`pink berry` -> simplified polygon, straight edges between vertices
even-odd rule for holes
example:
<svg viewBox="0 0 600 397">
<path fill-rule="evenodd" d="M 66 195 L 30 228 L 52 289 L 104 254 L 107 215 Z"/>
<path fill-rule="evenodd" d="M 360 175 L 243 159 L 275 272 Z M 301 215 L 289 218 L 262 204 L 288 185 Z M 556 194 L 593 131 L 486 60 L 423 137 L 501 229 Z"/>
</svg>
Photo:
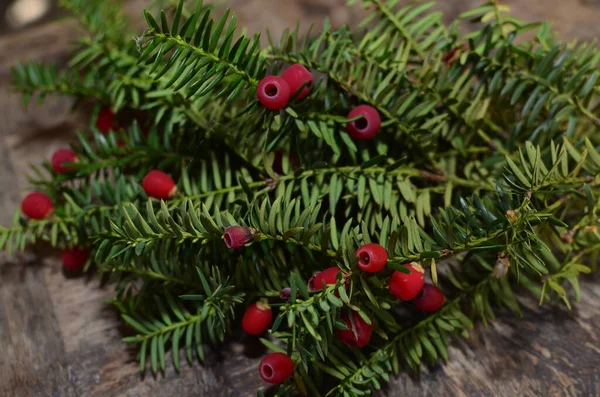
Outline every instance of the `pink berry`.
<svg viewBox="0 0 600 397">
<path fill-rule="evenodd" d="M 294 363 L 290 357 L 283 353 L 275 352 L 277 353 L 270 353 L 262 359 L 259 365 L 259 374 L 264 381 L 273 384 L 279 384 L 290 378 L 293 374 L 294 370 Z"/>
<path fill-rule="evenodd" d="M 290 89 L 290 93 L 294 100 L 303 100 L 310 92 L 314 83 L 314 77 L 302 64 L 293 64 L 284 71 L 281 76 L 288 84 Z"/>
<path fill-rule="evenodd" d="M 350 315 L 346 314 L 342 315 L 341 319 L 345 324 L 348 329 L 346 330 L 337 330 L 337 336 L 342 342 L 351 347 L 361 348 L 367 345 L 371 338 L 373 330 L 373 326 L 364 321 L 361 316 L 352 312 Z M 354 330 L 352 324 L 352 323 L 354 323 Z"/>
<path fill-rule="evenodd" d="M 148 196 L 159 199 L 166 200 L 175 195 L 177 191 L 176 185 L 172 178 L 167 174 L 159 170 L 151 170 L 144 178 L 142 182 L 142 187 Z"/>
<path fill-rule="evenodd" d="M 414 306 L 419 310 L 427 312 L 431 312 L 436 311 L 444 305 L 445 301 L 445 297 L 443 293 L 439 288 L 434 285 L 430 284 L 425 284 L 421 292 L 413 301 Z"/>
<path fill-rule="evenodd" d="M 413 263 L 404 266 L 410 271 L 410 274 L 404 273 L 396 270 L 391 277 L 389 284 L 389 288 L 391 293 L 398 298 L 406 301 L 415 298 L 423 288 L 424 284 L 424 269 L 418 263 Z"/>
<path fill-rule="evenodd" d="M 272 311 L 267 302 L 263 301 L 255 302 L 247 308 L 242 319 L 242 329 L 247 333 L 251 335 L 260 335 L 267 329 L 272 320 Z"/>
<path fill-rule="evenodd" d="M 250 228 L 241 226 L 230 226 L 225 229 L 223 236 L 224 240 L 227 247 L 233 249 L 240 249 L 246 244 L 250 242 L 254 239 L 254 233 Z"/>
<path fill-rule="evenodd" d="M 259 82 L 257 89 L 257 97 L 260 103 L 265 107 L 271 110 L 279 110 L 287 106 L 290 98 L 290 88 L 286 81 L 280 77 L 276 76 L 267 76 Z"/>
<path fill-rule="evenodd" d="M 65 149 L 60 149 L 55 152 L 52 156 L 51 161 L 52 166 L 55 172 L 60 173 L 65 173 L 73 170 L 73 168 L 68 166 L 63 166 L 64 163 L 76 163 L 78 160 L 76 153 L 72 149 L 68 149 L 64 148 Z"/>
<path fill-rule="evenodd" d="M 360 105 L 350 111 L 347 118 L 351 119 L 362 115 L 362 118 L 348 123 L 346 126 L 347 131 L 354 139 L 365 140 L 373 138 L 379 132 L 381 124 L 381 119 L 377 110 L 371 106 L 367 105 Z"/>
<path fill-rule="evenodd" d="M 32 192 L 26 196 L 23 200 L 21 204 L 22 211 L 28 218 L 39 220 L 43 219 L 47 217 L 52 213 L 54 208 L 52 199 L 44 193 L 40 192 Z"/>
<path fill-rule="evenodd" d="M 355 256 L 359 259 L 358 266 L 362 271 L 373 273 L 381 271 L 387 263 L 388 257 L 386 249 L 378 244 L 373 243 L 369 244 L 365 244 L 357 249 Z"/>
<path fill-rule="evenodd" d="M 61 259 L 65 268 L 69 270 L 75 270 L 79 269 L 83 267 L 87 261 L 89 257 L 89 251 L 78 247 L 74 247 L 76 248 L 66 249 L 61 252 Z"/>
</svg>

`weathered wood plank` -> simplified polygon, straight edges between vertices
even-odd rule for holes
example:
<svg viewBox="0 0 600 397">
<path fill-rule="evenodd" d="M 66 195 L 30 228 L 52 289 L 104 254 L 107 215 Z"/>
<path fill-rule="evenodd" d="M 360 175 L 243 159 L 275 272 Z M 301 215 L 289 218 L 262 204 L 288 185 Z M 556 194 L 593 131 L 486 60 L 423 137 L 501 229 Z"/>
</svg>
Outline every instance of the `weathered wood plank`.
<svg viewBox="0 0 600 397">
<path fill-rule="evenodd" d="M 0 396 L 77 396 L 72 383 L 69 363 L 59 331 L 60 327 L 54 312 L 53 304 L 42 271 L 43 262 L 33 254 L 26 254 L 9 257 L 3 251 L 0 255 L 0 358 Z M 0 220 L 1 224 L 10 224 L 11 214 L 19 200 L 18 188 L 15 182 L 15 171 L 8 155 L 8 149 L 0 133 L 0 201 L 1 205 Z"/>
<path fill-rule="evenodd" d="M 582 299 L 570 313 L 560 302 L 555 305 L 548 304 L 539 309 L 535 301 L 523 300 L 525 307 L 523 318 L 519 318 L 505 310 L 500 311 L 498 319 L 485 328 L 480 325 L 471 333 L 470 338 L 457 340 L 449 350 L 450 359 L 448 363 L 426 371 L 417 379 L 402 375 L 391 382 L 388 388 L 390 397 L 400 395 L 397 391 L 402 390 L 404 394 L 414 396 L 589 396 L 600 396 L 600 330 L 600 275 L 584 277 L 582 284 Z"/>
</svg>

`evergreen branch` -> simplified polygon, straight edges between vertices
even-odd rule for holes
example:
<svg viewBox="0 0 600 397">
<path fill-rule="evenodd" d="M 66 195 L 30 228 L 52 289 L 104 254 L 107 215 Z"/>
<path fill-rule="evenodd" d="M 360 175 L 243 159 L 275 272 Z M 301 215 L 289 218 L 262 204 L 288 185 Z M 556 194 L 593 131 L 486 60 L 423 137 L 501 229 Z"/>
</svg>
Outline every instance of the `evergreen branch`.
<svg viewBox="0 0 600 397">
<path fill-rule="evenodd" d="M 368 2 L 373 4 L 386 18 L 388 18 L 393 25 L 401 34 L 405 38 L 409 44 L 422 59 L 425 55 L 425 54 L 418 45 L 415 40 L 405 27 L 389 8 L 385 5 L 383 1 L 379 0 L 368 0 Z"/>
<path fill-rule="evenodd" d="M 125 37 L 128 37 L 126 30 L 128 24 L 126 19 L 122 12 L 122 9 L 118 3 L 112 0 L 59 0 L 59 5 L 64 8 L 70 11 L 86 30 L 92 34 L 101 37 L 106 37 L 112 41 L 116 41 L 122 44 Z"/>
<path fill-rule="evenodd" d="M 421 345 L 427 345 L 426 353 L 434 355 L 436 349 L 428 338 L 432 338 L 438 352 L 443 357 L 447 357 L 448 333 L 462 332 L 472 327 L 472 323 L 462 312 L 458 306 L 461 300 L 460 296 L 446 303 L 443 308 L 411 327 L 403 330 L 382 347 L 373 352 L 365 362 L 348 376 L 344 377 L 338 385 L 329 391 L 327 395 L 342 395 L 358 391 L 375 382 L 375 378 L 380 376 L 387 377 L 384 373 L 385 370 L 392 371 L 393 366 L 397 367 L 400 354 L 398 351 L 405 353 L 403 357 L 412 368 L 420 363 L 420 358 L 416 352 L 416 347 L 410 348 L 405 339 L 418 334 L 417 340 L 410 338 Z M 425 332 L 419 332 L 426 329 L 430 333 L 438 334 L 437 338 L 427 337 Z M 451 326 L 446 320 L 450 319 L 454 320 Z"/>
<path fill-rule="evenodd" d="M 42 102 L 46 95 L 54 93 L 64 95 L 86 97 L 105 98 L 106 94 L 98 86 L 94 78 L 95 73 L 86 74 L 82 79 L 77 73 L 71 73 L 67 71 L 58 72 L 54 66 L 41 64 L 34 62 L 28 63 L 19 63 L 11 69 L 12 75 L 12 80 L 14 87 L 24 95 L 24 104 L 27 105 L 32 96 L 37 93 L 39 96 L 38 100 Z"/>
<path fill-rule="evenodd" d="M 528 24 L 504 14 L 505 9 L 494 0 L 462 14 L 454 24 L 443 25 L 440 12 L 432 12 L 433 2 L 400 6 L 399 0 L 360 0 L 371 9 L 359 33 L 345 26 L 332 30 L 327 22 L 322 33 L 300 39 L 297 31 L 286 31 L 279 43 L 261 51 L 259 38 L 236 34 L 235 18 L 227 11 L 218 18 L 199 0 L 193 12 L 188 1 L 161 0 L 168 12 L 145 13 L 148 31 L 133 42 L 123 35 L 125 20 L 112 1 L 62 0 L 91 33 L 79 42 L 66 73 L 34 62 L 13 68 L 15 86 L 28 98 L 53 92 L 109 103 L 122 125 L 130 111 L 153 118 L 153 128 L 145 139 L 136 123 L 109 134 L 81 137 L 73 146 L 79 161 L 71 172 L 58 175 L 49 162 L 33 170 L 33 184 L 54 201 L 54 214 L 41 221 L 26 219 L 17 210 L 11 227 L 0 227 L 0 248 L 11 250 L 42 239 L 61 249 L 79 245 L 91 250 L 106 280 L 117 285 L 114 303 L 136 334 L 123 340 L 139 345 L 142 371 L 149 360 L 153 374 L 164 369 L 169 348 L 175 368 L 180 369 L 180 345 L 191 363 L 194 345 L 202 361 L 205 342 L 220 343 L 238 321 L 234 316 L 243 300 L 267 299 L 278 311 L 270 331 L 296 363 L 294 381 L 283 382 L 277 392 L 283 396 L 298 390 L 306 395 L 322 395 L 314 376 L 328 375 L 340 382 L 328 394 L 365 396 L 404 364 L 416 371 L 424 360 L 446 359 L 449 340 L 457 333 L 465 334 L 475 320 L 487 324 L 501 305 L 520 315 L 517 287 L 523 287 L 544 302 L 561 299 L 570 309 L 569 289 L 579 299 L 579 276 L 595 267 L 599 257 L 600 159 L 597 112 L 600 107 L 600 52 L 595 45 L 560 44 L 546 24 Z M 451 299 L 438 312 L 400 328 L 405 319 L 389 289 L 393 271 L 406 271 L 406 262 L 420 262 Z M 267 111 L 254 98 L 255 87 L 267 72 L 276 76 L 283 63 L 298 63 L 323 74 L 306 100 L 292 102 L 279 112 Z M 340 319 L 346 310 L 358 313 L 385 342 L 373 343 L 369 352 L 344 347 L 335 331 L 348 328 Z M 361 102 L 375 107 L 382 117 L 382 129 L 372 141 L 357 141 L 344 131 L 349 109 Z M 178 182 L 178 194 L 166 201 L 149 200 L 140 182 L 149 169 L 162 169 Z M 357 269 L 356 247 L 378 242 L 387 252 L 387 268 L 376 275 Z M 230 250 L 221 240 L 226 227 L 244 225 L 254 237 L 240 250 Z M 341 269 L 335 284 L 314 286 L 315 273 L 333 265 Z M 484 25 L 462 36 L 457 25 L 467 19 Z M 280 346 L 265 340 L 265 346 L 281 352 Z M 521 36 L 536 29 L 533 41 Z"/>
<path fill-rule="evenodd" d="M 161 66 L 154 79 L 158 79 L 165 75 L 168 79 L 165 89 L 177 83 L 175 90 L 186 89 L 186 98 L 194 96 L 202 97 L 216 88 L 220 89 L 216 97 L 227 96 L 227 100 L 232 100 L 246 87 L 255 87 L 258 83 L 258 78 L 264 75 L 264 62 L 259 56 L 259 37 L 255 36 L 252 40 L 242 36 L 232 45 L 233 38 L 236 27 L 234 16 L 228 24 L 223 41 L 220 41 L 229 15 L 228 9 L 218 21 L 212 20 L 210 9 L 202 6 L 200 0 L 196 11 L 179 27 L 181 13 L 177 13 L 170 27 L 163 11 L 161 15 L 161 26 L 148 11 L 144 13 L 150 29 L 146 36 L 147 40 L 143 47 L 139 62 L 148 62 L 152 63 L 151 74 Z M 163 55 L 176 47 L 166 63 L 162 64 Z"/>
<path fill-rule="evenodd" d="M 142 279 L 157 281 L 162 283 L 166 286 L 171 285 L 178 285 L 195 288 L 199 288 L 199 284 L 188 279 L 178 278 L 168 274 L 150 269 L 139 268 L 135 266 L 115 265 L 104 265 L 101 270 L 116 273 L 125 273 L 132 274 Z"/>
<path fill-rule="evenodd" d="M 154 301 L 160 316 L 149 316 L 129 310 L 120 304 L 123 319 L 139 333 L 135 336 L 123 338 L 124 342 L 141 344 L 139 356 L 141 371 L 145 370 L 146 357 L 150 352 L 150 365 L 153 373 L 157 373 L 159 369 L 165 371 L 167 345 L 171 344 L 172 360 L 175 368 L 178 372 L 180 367 L 179 354 L 179 346 L 185 346 L 187 360 L 191 365 L 193 344 L 195 345 L 198 358 L 203 361 L 204 356 L 203 339 L 207 337 L 214 344 L 222 340 L 229 329 L 230 323 L 233 317 L 233 307 L 242 302 L 243 294 L 235 293 L 232 286 L 226 281 L 222 283 L 218 272 L 213 269 L 210 274 L 211 278 L 206 277 L 199 268 L 198 273 L 205 295 L 184 295 L 179 298 L 192 303 L 193 311 L 189 311 L 179 303 L 165 290 L 162 296 L 154 295 Z"/>
</svg>

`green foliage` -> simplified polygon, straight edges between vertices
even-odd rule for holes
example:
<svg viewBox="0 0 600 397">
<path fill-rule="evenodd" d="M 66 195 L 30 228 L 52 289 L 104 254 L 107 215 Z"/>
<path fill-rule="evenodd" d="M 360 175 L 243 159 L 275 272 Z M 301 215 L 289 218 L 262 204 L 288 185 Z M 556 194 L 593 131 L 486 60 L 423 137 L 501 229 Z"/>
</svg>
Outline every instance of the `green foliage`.
<svg viewBox="0 0 600 397">
<path fill-rule="evenodd" d="M 139 309 L 140 304 L 139 296 L 135 305 L 128 305 L 126 298 L 123 302 L 115 300 L 115 305 L 120 309 L 123 320 L 135 330 L 137 335 L 124 338 L 124 342 L 140 344 L 139 358 L 141 370 L 145 370 L 145 363 L 149 361 L 152 372 L 165 371 L 167 345 L 171 346 L 173 367 L 179 372 L 180 366 L 180 347 L 184 350 L 187 361 L 192 364 L 194 349 L 199 360 L 204 360 L 204 341 L 212 343 L 222 342 L 230 328 L 235 304 L 241 303 L 243 294 L 234 292 L 235 287 L 222 280 L 216 267 L 204 276 L 202 269 L 196 268 L 203 294 L 182 295 L 177 298 L 170 295 L 168 291 L 153 290 L 152 295 L 147 297 L 156 312 L 145 313 L 143 309 Z M 187 301 L 190 305 L 183 305 Z"/>
<path fill-rule="evenodd" d="M 599 71 L 600 52 L 594 44 L 559 42 L 548 24 L 525 23 L 508 15 L 494 0 L 461 15 L 447 26 L 432 2 L 402 5 L 399 0 L 352 0 L 370 11 L 360 26 L 334 28 L 326 21 L 320 32 L 285 31 L 280 40 L 268 36 L 268 47 L 261 48 L 261 38 L 238 31 L 234 14 L 193 1 L 153 1 L 144 13 L 148 29 L 133 41 L 124 29 L 129 25 L 115 1 L 63 0 L 89 34 L 78 41 L 67 71 L 33 61 L 13 67 L 14 86 L 28 100 L 59 93 L 96 104 L 90 124 L 71 145 L 79 157 L 71 172 L 57 175 L 48 162 L 32 167 L 31 184 L 52 197 L 56 209 L 47 220 L 28 220 L 17 211 L 11 227 L 0 227 L 0 247 L 12 253 L 40 240 L 60 249 L 77 245 L 89 248 L 101 276 L 116 287 L 112 303 L 135 333 L 123 340 L 139 345 L 141 370 L 165 371 L 167 359 L 179 370 L 182 349 L 188 361 L 203 360 L 206 346 L 217 346 L 238 327 L 243 306 L 265 298 L 274 310 L 274 321 L 263 343 L 270 349 L 288 353 L 296 363 L 295 376 L 278 387 L 277 395 L 369 395 L 393 374 L 448 359 L 448 347 L 454 337 L 466 335 L 475 322 L 490 323 L 501 306 L 521 316 L 518 294 L 530 293 L 542 303 L 563 301 L 569 309 L 580 294 L 579 276 L 596 269 L 600 253 L 599 212 L 600 204 Z M 316 83 L 309 96 L 276 113 L 263 109 L 255 98 L 256 85 L 267 74 L 278 74 L 288 63 L 300 63 L 315 72 Z M 392 271 L 406 272 L 409 262 L 418 262 L 448 298 L 443 308 L 432 314 L 417 313 L 388 293 Z M 376 139 L 355 142 L 345 131 L 349 111 L 359 103 L 375 106 L 383 121 Z M 337 331 L 346 327 L 339 317 L 351 310 L 375 327 L 368 347 L 353 350 L 337 339 Z M 141 186 L 144 175 L 154 168 L 167 172 L 177 181 L 178 193 L 165 202 L 148 197 Z M 389 257 L 386 270 L 372 275 L 358 269 L 355 250 L 366 242 L 384 245 Z M 232 225 L 250 226 L 255 238 L 239 250 L 228 250 L 222 240 L 225 228 Z M 99 107 L 108 104 L 117 115 L 117 129 L 106 136 L 94 127 Z M 308 281 L 317 272 L 334 265 L 342 270 L 337 283 L 315 290 Z M 464 35 L 459 28 L 463 23 L 476 23 L 476 29 Z M 279 296 L 289 287 L 289 298 Z"/>
</svg>

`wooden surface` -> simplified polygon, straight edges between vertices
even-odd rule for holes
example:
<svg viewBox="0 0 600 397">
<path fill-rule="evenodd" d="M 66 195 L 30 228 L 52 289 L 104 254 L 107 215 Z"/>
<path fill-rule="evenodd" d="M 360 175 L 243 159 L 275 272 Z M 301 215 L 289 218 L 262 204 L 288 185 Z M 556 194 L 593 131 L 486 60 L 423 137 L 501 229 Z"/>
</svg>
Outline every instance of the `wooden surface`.
<svg viewBox="0 0 600 397">
<path fill-rule="evenodd" d="M 169 366 L 165 376 L 141 378 L 134 353 L 120 342 L 124 332 L 113 311 L 100 302 L 112 296 L 112 287 L 102 287 L 95 278 L 65 278 L 55 255 L 21 254 L 11 258 L 0 252 L 0 396 L 179 396 L 251 396 L 262 385 L 255 368 L 262 350 L 256 351 L 251 340 L 228 343 L 221 352 L 209 354 L 207 365 L 184 366 L 178 375 Z M 582 300 L 571 313 L 561 305 L 538 308 L 535 302 L 527 301 L 524 319 L 519 319 L 501 310 L 498 319 L 486 329 L 477 326 L 470 339 L 457 341 L 450 350 L 450 362 L 427 371 L 417 378 L 402 374 L 392 381 L 383 394 L 393 396 L 600 396 L 600 277 L 591 275 L 582 282 Z M 75 126 L 84 124 L 84 114 L 69 115 L 71 100 L 63 98 L 50 98 L 45 105 L 22 109 L 19 95 L 10 92 L 8 67 L 19 59 L 64 60 L 68 42 L 78 34 L 75 25 L 68 21 L 44 26 L 12 36 L 0 37 L 0 224 L 9 225 L 13 212 L 27 188 L 25 173 L 28 162 L 38 162 L 47 157 L 74 133 Z M 240 17 L 240 25 L 249 25 L 253 32 L 268 26 L 277 33 L 300 17 L 305 27 L 329 14 L 336 24 L 357 19 L 361 11 L 344 9 L 342 0 L 231 0 L 231 4 Z M 598 2 L 514 0 L 505 2 L 513 6 L 519 16 L 529 20 L 554 19 L 563 38 L 592 38 L 600 33 Z M 452 16 L 479 1 L 474 0 L 446 1 L 442 5 Z M 133 14 L 140 8 L 135 1 L 128 4 L 128 11 Z"/>
</svg>

